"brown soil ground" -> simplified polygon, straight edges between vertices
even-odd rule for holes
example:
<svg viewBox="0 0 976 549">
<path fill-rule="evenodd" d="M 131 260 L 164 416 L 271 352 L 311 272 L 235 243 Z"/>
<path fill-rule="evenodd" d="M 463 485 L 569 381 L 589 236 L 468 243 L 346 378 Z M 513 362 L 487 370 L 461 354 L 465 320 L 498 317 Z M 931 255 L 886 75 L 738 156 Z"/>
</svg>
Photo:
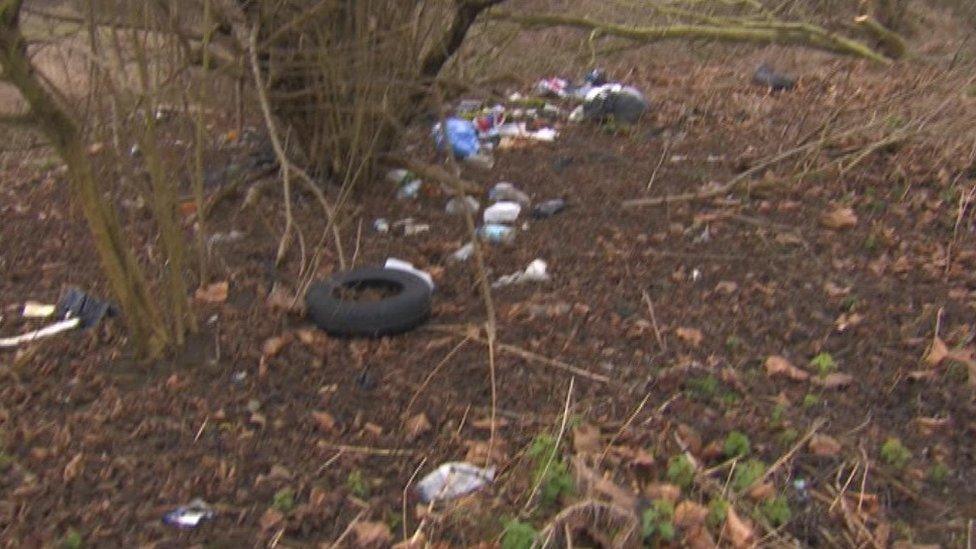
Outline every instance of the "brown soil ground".
<svg viewBox="0 0 976 549">
<path fill-rule="evenodd" d="M 494 361 L 497 479 L 490 489 L 443 509 L 426 510 L 405 487 L 444 461 L 484 461 L 492 408 L 492 383 L 486 346 L 464 337 L 466 327 L 486 321 L 474 263 L 450 264 L 446 257 L 466 241 L 464 221 L 443 212 L 446 196 L 429 183 L 417 201 L 398 201 L 385 181 L 356 196 L 356 213 L 342 229 L 346 251 L 360 265 L 377 265 L 394 255 L 435 274 L 434 314 L 428 327 L 380 341 L 330 339 L 297 316 L 267 305 L 272 286 L 294 287 L 300 258 L 295 248 L 280 272 L 271 265 L 282 224 L 280 196 L 270 192 L 252 208 L 241 209 L 241 195 L 220 203 L 208 228 L 212 234 L 240 230 L 245 238 L 211 246 L 212 281 L 228 280 L 231 294 L 225 303 L 198 305 L 200 329 L 178 358 L 151 365 L 132 362 L 118 320 L 0 355 L 0 426 L 3 436 L 0 538 L 9 547 L 47 547 L 75 529 L 89 546 L 312 546 L 338 539 L 352 522 L 383 522 L 398 541 L 422 524 L 426 538 L 457 547 L 499 541 L 502 521 L 526 508 L 535 466 L 525 452 L 540 433 L 558 437 L 568 419 L 557 462 L 587 451 L 572 425 L 599 428 L 602 472 L 625 491 L 651 501 L 683 445 L 706 471 L 681 497 L 706 504 L 715 497 L 704 477 L 721 488 L 734 464 L 713 449 L 735 430 L 749 437 L 752 458 L 779 465 L 769 478 L 792 514 L 776 533 L 755 526 L 760 544 L 830 546 L 901 540 L 964 547 L 976 513 L 976 403 L 966 360 L 923 363 L 936 326 L 949 347 L 964 350 L 972 340 L 976 255 L 971 218 L 959 205 L 974 183 L 972 158 L 948 160 L 923 142 L 883 149 L 844 175 L 832 168 L 796 176 L 815 162 L 782 164 L 755 179 L 755 188 L 716 200 L 624 209 L 622 200 L 700 190 L 796 144 L 837 111 L 850 121 L 881 100 L 925 80 L 809 54 L 794 64 L 802 76 L 798 90 L 773 96 L 747 82 L 755 56 L 737 62 L 645 64 L 628 76 L 653 100 L 652 115 L 633 129 L 565 125 L 557 142 L 499 152 L 494 170 L 464 172 L 485 188 L 511 180 L 537 200 L 564 196 L 571 207 L 553 218 L 529 222 L 512 246 L 485 250 L 492 280 L 542 258 L 548 262 L 553 281 L 493 290 L 500 343 L 591 372 L 588 377 L 499 348 Z M 69 284 L 106 295 L 83 219 L 71 203 L 63 175 L 44 148 L 11 143 L 0 178 L 0 332 L 7 336 L 32 325 L 18 318 L 24 300 L 53 302 Z M 181 531 L 161 523 L 163 513 L 198 496 L 216 506 L 217 517 L 196 529 Z M 150 217 L 123 187 L 116 198 L 138 248 L 153 258 Z M 299 195 L 295 215 L 311 246 L 325 224 L 313 198 Z M 377 217 L 430 223 L 432 231 L 418 235 L 376 234 L 370 227 Z M 254 141 L 242 139 L 210 157 L 215 182 L 226 163 L 245 165 Z M 824 388 L 810 360 L 829 352 L 839 372 L 853 377 L 847 387 Z M 588 494 L 579 483 L 574 493 L 520 516 L 540 529 L 561 509 Z M 767 376 L 764 361 L 780 354 L 813 376 L 807 382 Z M 819 457 L 797 440 L 814 426 L 840 443 L 840 451 Z M 857 221 L 843 230 L 825 227 L 821 216 L 840 207 L 853 207 Z M 902 468 L 881 455 L 882 444 L 896 437 L 912 455 Z M 880 115 L 918 116 L 930 108 L 901 100 Z M 758 507 L 752 498 L 726 493 L 745 517 Z M 268 511 L 285 488 L 293 492 L 294 505 Z M 319 271 L 324 277 L 337 268 L 337 256 L 329 250 Z M 822 162 L 845 150 L 837 146 L 815 157 Z M 796 479 L 808 481 L 806 494 L 793 487 Z M 409 428 L 424 414 L 429 428 Z M 845 146 L 870 144 L 864 136 Z"/>
</svg>

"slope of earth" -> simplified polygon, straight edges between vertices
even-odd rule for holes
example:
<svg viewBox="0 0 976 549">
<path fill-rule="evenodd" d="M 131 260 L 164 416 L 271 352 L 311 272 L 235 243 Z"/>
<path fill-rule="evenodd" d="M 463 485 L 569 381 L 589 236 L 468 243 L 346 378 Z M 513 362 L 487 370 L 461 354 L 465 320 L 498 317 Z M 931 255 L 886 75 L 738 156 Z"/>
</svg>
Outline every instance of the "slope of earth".
<svg viewBox="0 0 976 549">
<path fill-rule="evenodd" d="M 571 207 L 550 219 L 528 221 L 511 246 L 488 247 L 485 258 L 491 281 L 542 257 L 553 280 L 493 290 L 499 342 L 490 360 L 481 327 L 487 319 L 474 262 L 452 264 L 447 257 L 467 240 L 464 220 L 443 213 L 447 197 L 430 182 L 416 201 L 396 201 L 386 182 L 357 197 L 354 219 L 342 227 L 346 255 L 365 265 L 398 256 L 432 272 L 438 286 L 430 325 L 399 337 L 367 342 L 330 339 L 266 299 L 273 286 L 295 287 L 300 259 L 294 249 L 283 272 L 271 268 L 281 224 L 280 196 L 272 192 L 245 210 L 238 197 L 217 206 L 209 230 L 243 237 L 211 245 L 214 280 L 229 282 L 228 300 L 198 304 L 202 330 L 178 359 L 150 366 L 130 363 L 115 320 L 92 333 L 71 334 L 0 355 L 0 424 L 2 431 L 0 537 L 8 547 L 52 545 L 75 531 L 91 546 L 314 546 L 341 538 L 352 546 L 422 535 L 451 547 L 497 542 L 510 518 L 539 530 L 577 501 L 608 498 L 643 515 L 667 501 L 718 508 L 727 499 L 748 524 L 734 529 L 723 516 L 674 519 L 678 539 L 743 544 L 743 527 L 756 542 L 823 546 L 904 541 L 962 546 L 976 513 L 973 296 L 972 157 L 952 163 L 922 144 L 884 146 L 843 172 L 828 161 L 856 158 L 859 151 L 929 111 L 893 103 L 882 115 L 903 117 L 757 173 L 750 186 L 709 200 L 624 208 L 623 200 L 701 191 L 825 132 L 833 112 L 838 125 L 893 94 L 889 79 L 854 63 L 822 60 L 794 92 L 774 96 L 752 86 L 730 65 L 654 67 L 635 77 L 654 100 L 652 115 L 633 128 L 565 125 L 557 142 L 501 151 L 492 171 L 465 170 L 465 176 L 487 188 L 509 180 L 538 200 L 564 196 Z M 72 208 L 59 170 L 22 154 L 7 153 L 0 191 L 0 290 L 4 335 L 26 328 L 17 311 L 27 299 L 52 302 L 67 284 L 105 293 L 80 215 Z M 440 509 L 419 505 L 408 487 L 440 463 L 462 460 L 499 467 L 491 488 Z M 218 515 L 194 530 L 177 530 L 159 521 L 164 513 L 197 497 L 213 504 Z M 295 218 L 313 244 L 324 223 L 313 198 L 298 197 Z M 378 217 L 430 223 L 431 231 L 412 236 L 375 233 L 370 225 Z M 584 544 L 601 538 L 597 520 L 565 524 Z M 130 200 L 124 208 L 136 239 L 148 231 L 146 217 Z M 325 252 L 319 275 L 338 268 L 337 253 Z M 665 537 L 651 512 L 649 539 Z"/>
</svg>

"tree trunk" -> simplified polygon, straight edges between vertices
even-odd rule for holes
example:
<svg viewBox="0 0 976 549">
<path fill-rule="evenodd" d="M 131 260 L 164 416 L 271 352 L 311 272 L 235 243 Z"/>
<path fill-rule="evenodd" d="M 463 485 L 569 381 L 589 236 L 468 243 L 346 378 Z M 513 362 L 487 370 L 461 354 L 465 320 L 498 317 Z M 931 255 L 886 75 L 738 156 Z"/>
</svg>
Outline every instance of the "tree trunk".
<svg viewBox="0 0 976 549">
<path fill-rule="evenodd" d="M 159 310 L 153 301 L 144 274 L 130 246 L 125 240 L 114 208 L 106 201 L 94 175 L 94 171 L 77 125 L 42 84 L 28 58 L 26 43 L 19 30 L 19 13 L 22 0 L 7 1 L 0 5 L 0 66 L 3 70 L 2 78 L 17 88 L 29 106 L 31 119 L 53 146 L 67 166 L 71 189 L 81 207 L 92 234 L 103 270 L 120 305 L 132 340 L 140 354 L 147 358 L 154 358 L 160 355 L 170 343 L 170 335 L 164 324 Z"/>
</svg>

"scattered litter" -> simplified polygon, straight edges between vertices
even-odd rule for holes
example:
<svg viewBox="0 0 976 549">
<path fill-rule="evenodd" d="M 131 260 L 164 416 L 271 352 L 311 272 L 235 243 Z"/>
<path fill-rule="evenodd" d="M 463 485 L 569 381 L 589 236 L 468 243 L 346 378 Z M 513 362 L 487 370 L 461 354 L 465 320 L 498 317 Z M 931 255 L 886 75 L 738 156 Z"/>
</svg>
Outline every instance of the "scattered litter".
<svg viewBox="0 0 976 549">
<path fill-rule="evenodd" d="M 700 280 L 702 276 L 701 271 L 697 268 L 696 268 L 692 270 L 691 277 L 692 282 L 696 283 Z"/>
<path fill-rule="evenodd" d="M 561 198 L 557 198 L 544 201 L 533 208 L 532 213 L 532 217 L 536 219 L 541 219 L 553 216 L 565 209 L 566 205 L 566 201 Z"/>
<path fill-rule="evenodd" d="M 474 214 L 480 209 L 480 204 L 478 200 L 469 196 L 464 196 L 462 197 L 454 197 L 449 200 L 445 208 L 446 212 L 451 215 L 461 215 L 466 212 Z"/>
<path fill-rule="evenodd" d="M 195 499 L 188 504 L 180 507 L 173 511 L 166 513 L 162 519 L 165 524 L 181 528 L 194 528 L 198 526 L 203 522 L 214 518 L 215 514 L 213 510 L 207 503 L 200 499 Z"/>
<path fill-rule="evenodd" d="M 421 223 L 415 223 L 412 219 L 408 219 L 403 222 L 397 222 L 397 225 L 402 226 L 404 236 L 413 236 L 430 231 L 431 227 L 429 224 Z"/>
<path fill-rule="evenodd" d="M 579 105 L 571 112 L 568 118 L 569 121 L 575 123 L 581 122 L 585 120 L 585 109 L 583 105 Z"/>
<path fill-rule="evenodd" d="M 554 77 L 540 80 L 535 86 L 534 91 L 536 95 L 543 97 L 550 97 L 563 98 L 567 96 L 567 91 L 570 86 L 569 82 L 563 78 Z"/>
<path fill-rule="evenodd" d="M 704 229 L 701 234 L 700 234 L 694 238 L 693 243 L 698 244 L 707 243 L 711 240 L 711 236 L 709 227 L 707 224 Z"/>
<path fill-rule="evenodd" d="M 446 149 L 445 135 L 453 153 L 457 158 L 464 159 L 478 153 L 480 146 L 477 129 L 471 121 L 452 117 L 445 120 L 446 132 L 442 130 L 442 125 L 439 123 L 434 126 L 433 131 L 435 142 L 439 150 Z"/>
<path fill-rule="evenodd" d="M 23 307 L 22 316 L 25 318 L 47 318 L 54 314 L 56 309 L 55 305 L 49 304 L 44 304 L 34 301 L 26 301 Z"/>
<path fill-rule="evenodd" d="M 795 77 L 776 71 L 772 66 L 767 63 L 763 63 L 757 69 L 753 76 L 753 81 L 755 84 L 767 87 L 774 91 L 788 91 L 794 88 L 796 81 Z"/>
<path fill-rule="evenodd" d="M 394 184 L 399 185 L 403 184 L 404 182 L 417 178 L 412 173 L 405 169 L 394 169 L 387 172 L 386 176 L 387 180 Z"/>
<path fill-rule="evenodd" d="M 518 202 L 508 201 L 499 201 L 486 209 L 483 214 L 483 219 L 486 224 L 497 224 L 512 223 L 517 220 L 522 208 Z"/>
<path fill-rule="evenodd" d="M 680 163 L 685 161 L 688 159 L 687 155 L 679 155 L 675 154 L 677 155 L 672 155 L 669 159 L 670 163 Z"/>
<path fill-rule="evenodd" d="M 463 158 L 463 161 L 466 165 L 485 170 L 491 170 L 494 166 L 495 161 L 493 155 L 483 152 L 479 152 Z"/>
<path fill-rule="evenodd" d="M 528 207 L 531 203 L 530 197 L 524 192 L 516 188 L 512 183 L 506 182 L 498 182 L 489 192 L 489 199 L 493 202 L 507 201 L 516 202 L 524 207 Z"/>
<path fill-rule="evenodd" d="M 708 155 L 706 162 L 711 163 L 717 163 L 725 161 L 726 158 L 725 155 Z"/>
<path fill-rule="evenodd" d="M 585 119 L 600 121 L 611 119 L 616 122 L 635 123 L 644 115 L 648 108 L 648 104 L 642 93 L 635 88 L 618 84 L 607 84 L 593 89 L 586 95 L 586 101 L 583 106 L 583 115 Z"/>
<path fill-rule="evenodd" d="M 488 224 L 478 228 L 477 235 L 485 241 L 496 244 L 510 244 L 515 241 L 516 232 L 514 228 L 505 225 L 497 224 Z"/>
<path fill-rule="evenodd" d="M 418 196 L 423 184 L 422 180 L 415 179 L 406 182 L 399 187 L 396 194 L 396 198 L 400 200 L 414 199 Z"/>
<path fill-rule="evenodd" d="M 247 372 L 243 370 L 236 372 L 232 375 L 232 381 L 236 384 L 241 384 L 246 380 L 247 376 Z"/>
<path fill-rule="evenodd" d="M 462 262 L 466 261 L 473 255 L 474 251 L 474 243 L 469 242 L 450 255 L 450 260 L 454 262 Z"/>
<path fill-rule="evenodd" d="M 422 223 L 418 223 L 412 218 L 406 218 L 401 220 L 394 222 L 392 226 L 393 228 L 402 229 L 403 235 L 406 236 L 412 236 L 426 232 L 428 232 L 431 228 L 429 224 Z"/>
<path fill-rule="evenodd" d="M 61 298 L 58 303 L 55 314 L 58 318 L 65 319 L 76 318 L 80 319 L 80 326 L 83 330 L 97 325 L 105 316 L 115 313 L 109 303 L 98 299 L 77 288 L 70 288 Z"/>
<path fill-rule="evenodd" d="M 241 240 L 245 237 L 245 233 L 236 229 L 226 233 L 215 233 L 208 238 L 208 246 L 213 246 L 219 244 L 233 243 Z"/>
<path fill-rule="evenodd" d="M 9 348 L 16 347 L 24 343 L 30 342 L 57 334 L 66 331 L 76 329 L 81 323 L 81 319 L 77 318 L 71 318 L 71 319 L 60 321 L 35 331 L 28 332 L 19 336 L 0 339 L 0 348 Z"/>
<path fill-rule="evenodd" d="M 417 483 L 416 490 L 422 502 L 427 503 L 455 499 L 476 491 L 491 483 L 497 470 L 493 467 L 483 469 L 464 462 L 450 462 L 440 466 Z"/>
<path fill-rule="evenodd" d="M 547 263 L 539 258 L 530 263 L 525 270 L 504 276 L 491 285 L 494 288 L 499 288 L 510 285 L 531 282 L 547 282 L 551 279 L 547 271 Z"/>
<path fill-rule="evenodd" d="M 388 233 L 390 229 L 390 224 L 385 218 L 379 218 L 374 221 L 373 226 L 376 231 L 380 233 Z"/>
<path fill-rule="evenodd" d="M 387 259 L 384 268 L 410 273 L 424 280 L 431 289 L 432 291 L 435 287 L 432 276 L 427 272 L 415 268 L 413 264 L 393 257 Z"/>
<path fill-rule="evenodd" d="M 388 181 L 398 186 L 396 196 L 400 200 L 417 198 L 424 182 L 410 171 L 403 169 L 395 169 L 387 172 L 386 177 Z"/>
<path fill-rule="evenodd" d="M 809 483 L 804 479 L 794 479 L 793 486 L 796 493 L 797 500 L 801 502 L 805 502 L 809 500 L 810 496 L 808 491 L 808 487 Z"/>
<path fill-rule="evenodd" d="M 476 113 L 481 110 L 484 103 L 482 100 L 474 99 L 462 99 L 460 102 L 455 112 L 460 116 L 472 114 Z"/>
</svg>

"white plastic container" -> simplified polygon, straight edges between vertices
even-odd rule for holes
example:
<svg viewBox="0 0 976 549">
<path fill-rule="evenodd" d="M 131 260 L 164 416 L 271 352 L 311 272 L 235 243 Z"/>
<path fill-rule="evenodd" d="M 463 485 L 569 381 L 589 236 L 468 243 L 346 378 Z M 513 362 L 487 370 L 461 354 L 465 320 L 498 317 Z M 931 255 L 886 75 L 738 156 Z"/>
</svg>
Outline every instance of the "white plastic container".
<svg viewBox="0 0 976 549">
<path fill-rule="evenodd" d="M 483 216 L 485 224 L 500 224 L 513 223 L 517 220 L 522 208 L 519 203 L 510 201 L 500 201 L 485 209 Z"/>
</svg>

